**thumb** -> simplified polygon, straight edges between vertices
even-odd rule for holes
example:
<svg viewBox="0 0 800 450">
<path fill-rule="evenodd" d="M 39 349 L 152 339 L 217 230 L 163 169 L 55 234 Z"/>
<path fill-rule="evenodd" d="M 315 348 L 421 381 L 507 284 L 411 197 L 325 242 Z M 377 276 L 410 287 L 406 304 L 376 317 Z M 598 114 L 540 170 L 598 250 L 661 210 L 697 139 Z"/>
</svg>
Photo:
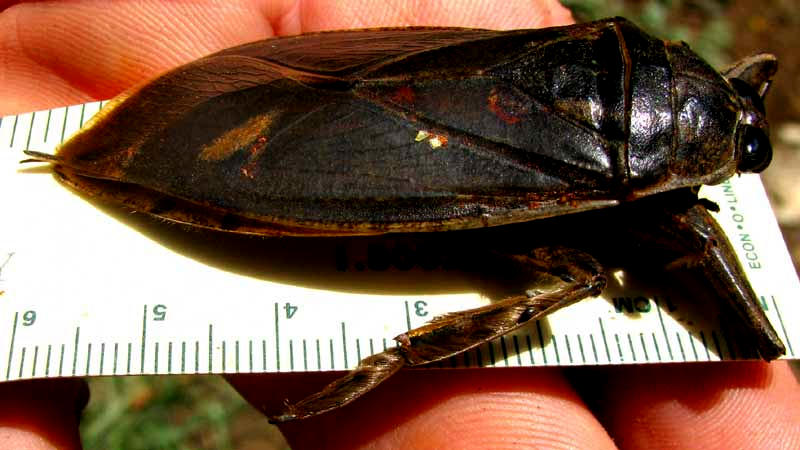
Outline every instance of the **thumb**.
<svg viewBox="0 0 800 450">
<path fill-rule="evenodd" d="M 88 400 L 89 392 L 85 380 L 76 378 L 38 380 L 0 383 L 0 441 L 4 448 L 47 449 L 57 448 L 62 449 L 79 449 L 81 445 L 78 427 L 80 414 Z"/>
</svg>

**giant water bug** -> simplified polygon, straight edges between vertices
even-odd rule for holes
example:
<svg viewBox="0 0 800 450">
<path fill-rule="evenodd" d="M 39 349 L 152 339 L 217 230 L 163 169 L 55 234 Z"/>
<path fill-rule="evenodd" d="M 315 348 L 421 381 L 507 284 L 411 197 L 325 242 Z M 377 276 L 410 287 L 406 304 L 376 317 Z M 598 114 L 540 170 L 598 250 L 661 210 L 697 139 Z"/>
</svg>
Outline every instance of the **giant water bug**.
<svg viewBox="0 0 800 450">
<path fill-rule="evenodd" d="M 53 155 L 27 152 L 33 159 L 52 163 L 60 181 L 78 191 L 180 223 L 230 232 L 274 236 L 346 236 L 391 233 L 440 232 L 507 225 L 570 214 L 593 222 L 593 214 L 620 215 L 619 226 L 653 263 L 696 271 L 730 308 L 741 331 L 750 335 L 760 357 L 768 361 L 784 354 L 784 347 L 763 312 L 726 237 L 707 210 L 714 205 L 697 197 L 697 186 L 721 182 L 740 172 L 760 172 L 770 163 L 771 151 L 763 100 L 778 64 L 772 55 L 756 54 L 718 73 L 682 43 L 656 40 L 623 18 L 613 18 L 579 25 L 531 30 L 496 31 L 452 28 L 396 28 L 327 32 L 269 39 L 224 50 L 173 70 L 115 99 Z M 481 308 L 446 315 L 397 337 L 398 346 L 363 360 L 355 371 L 272 418 L 277 421 L 308 417 L 350 402 L 404 366 L 438 361 L 500 336 L 568 304 L 599 293 L 607 283 L 601 265 L 585 249 L 546 245 L 493 255 L 526 272 L 549 274 L 563 282 L 555 291 L 526 290 Z"/>
</svg>

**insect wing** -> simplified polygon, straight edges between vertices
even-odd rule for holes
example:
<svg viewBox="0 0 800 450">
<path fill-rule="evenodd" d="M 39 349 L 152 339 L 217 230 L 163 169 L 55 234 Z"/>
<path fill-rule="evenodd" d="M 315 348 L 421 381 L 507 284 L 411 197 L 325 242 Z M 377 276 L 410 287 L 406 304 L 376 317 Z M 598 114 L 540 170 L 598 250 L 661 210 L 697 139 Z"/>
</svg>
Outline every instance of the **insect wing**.
<svg viewBox="0 0 800 450">
<path fill-rule="evenodd" d="M 513 127 L 520 122 L 508 107 L 531 110 L 526 95 L 486 72 L 509 56 L 480 50 L 505 48 L 531 40 L 532 31 L 503 33 L 479 30 L 417 29 L 325 33 L 264 41 L 224 51 L 178 69 L 152 82 L 118 103 L 58 153 L 64 164 L 87 176 L 122 181 L 241 215 L 271 221 L 297 221 L 306 223 L 371 224 L 379 228 L 399 223 L 440 225 L 462 220 L 460 227 L 485 225 L 494 216 L 501 223 L 554 214 L 565 207 L 559 197 L 598 170 L 591 161 L 572 165 L 574 170 L 555 171 L 536 162 L 542 157 L 514 141 Z M 450 71 L 429 69 L 430 63 L 462 59 L 465 51 L 489 56 Z M 574 197 L 568 209 L 578 211 L 610 202 Z M 549 141 L 547 123 L 536 122 L 540 141 Z M 390 76 L 404 58 L 409 59 L 405 76 Z M 409 86 L 409 79 L 424 73 L 417 85 Z"/>
</svg>

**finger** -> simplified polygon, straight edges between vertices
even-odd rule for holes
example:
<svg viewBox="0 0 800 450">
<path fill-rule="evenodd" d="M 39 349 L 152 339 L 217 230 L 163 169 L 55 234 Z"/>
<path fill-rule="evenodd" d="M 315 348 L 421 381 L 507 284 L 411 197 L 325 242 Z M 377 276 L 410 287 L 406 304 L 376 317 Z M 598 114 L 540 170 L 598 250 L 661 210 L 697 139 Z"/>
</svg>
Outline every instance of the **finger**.
<svg viewBox="0 0 800 450">
<path fill-rule="evenodd" d="M 0 442 L 3 448 L 45 449 L 58 448 L 62 449 L 81 448 L 78 426 L 80 413 L 88 400 L 88 389 L 83 379 L 70 378 L 66 379 L 38 380 L 4 383 L 0 385 Z"/>
<path fill-rule="evenodd" d="M 69 2 L 33 2 L 14 5 L 0 14 L 0 94 L 5 104 L 0 114 L 38 109 L 109 97 L 138 82 L 202 55 L 243 42 L 257 40 L 272 35 L 269 18 L 262 16 L 260 1 L 223 2 L 205 0 L 194 2 L 166 2 L 162 1 L 120 2 L 85 0 Z"/>
<path fill-rule="evenodd" d="M 16 4 L 0 12 L 0 115 L 46 108 L 112 97 L 126 88 L 157 75 L 168 69 L 219 49 L 280 34 L 288 34 L 326 29 L 387 25 L 436 24 L 481 27 L 528 27 L 561 24 L 571 21 L 570 13 L 553 0 L 532 3 L 524 0 L 459 2 L 455 0 L 428 2 L 397 0 L 382 2 L 359 0 L 350 2 L 318 1 L 266 0 L 170 2 L 166 1 L 117 2 L 83 0 L 70 2 L 24 2 Z"/>
<path fill-rule="evenodd" d="M 490 448 L 518 446 L 588 448 L 613 448 L 613 443 L 557 369 L 465 369 L 461 370 L 404 370 L 363 397 L 344 407 L 310 419 L 280 425 L 292 448 L 349 448 L 364 446 L 394 448 Z M 286 395 L 297 399 L 319 388 L 338 374 L 281 374 L 276 377 L 238 375 L 229 378 L 230 383 L 255 406 L 272 414 Z"/>
<path fill-rule="evenodd" d="M 627 448 L 800 448 L 800 385 L 785 362 L 768 363 L 756 362 L 727 362 L 723 363 L 702 363 L 687 365 L 655 365 L 613 368 L 585 373 L 581 375 L 585 397 L 620 447 Z"/>
<path fill-rule="evenodd" d="M 429 1 L 407 0 L 386 0 L 379 2 L 372 0 L 331 1 L 327 0 L 310 0 L 303 3 L 300 21 L 306 31 L 389 26 L 451 26 L 499 29 L 531 28 L 569 24 L 573 22 L 570 11 L 555 0 L 506 0 L 499 2 L 490 0 L 465 2 L 456 0 L 439 0 Z"/>
</svg>

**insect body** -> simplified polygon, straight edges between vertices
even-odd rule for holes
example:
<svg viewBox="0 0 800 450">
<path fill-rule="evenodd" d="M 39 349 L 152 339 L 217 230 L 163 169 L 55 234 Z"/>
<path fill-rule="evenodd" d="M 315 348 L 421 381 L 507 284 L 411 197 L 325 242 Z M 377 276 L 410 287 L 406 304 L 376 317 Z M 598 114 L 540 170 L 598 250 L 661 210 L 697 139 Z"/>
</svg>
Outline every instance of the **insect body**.
<svg viewBox="0 0 800 450">
<path fill-rule="evenodd" d="M 171 71 L 115 100 L 53 156 L 29 152 L 35 159 L 53 162 L 62 181 L 78 190 L 174 221 L 233 232 L 272 235 L 324 236 L 439 231 L 495 226 L 610 207 L 641 218 L 633 231 L 662 255 L 664 264 L 697 267 L 721 297 L 730 300 L 743 328 L 754 335 L 760 356 L 768 360 L 783 354 L 783 346 L 763 313 L 727 241 L 693 188 L 722 181 L 737 173 L 762 171 L 772 157 L 762 99 L 777 68 L 773 55 L 756 55 L 719 74 L 681 43 L 658 41 L 622 18 L 537 30 L 496 31 L 448 28 L 386 29 L 330 32 L 271 39 L 225 50 Z M 398 337 L 399 347 L 366 359 L 355 372 L 275 418 L 285 420 L 315 414 L 348 402 L 402 367 L 445 358 L 508 332 L 555 309 L 600 292 L 606 283 L 599 263 L 580 249 L 543 247 L 506 256 L 513 265 L 556 276 L 566 284 L 554 293 L 512 296 L 488 307 L 448 315 Z"/>
</svg>

